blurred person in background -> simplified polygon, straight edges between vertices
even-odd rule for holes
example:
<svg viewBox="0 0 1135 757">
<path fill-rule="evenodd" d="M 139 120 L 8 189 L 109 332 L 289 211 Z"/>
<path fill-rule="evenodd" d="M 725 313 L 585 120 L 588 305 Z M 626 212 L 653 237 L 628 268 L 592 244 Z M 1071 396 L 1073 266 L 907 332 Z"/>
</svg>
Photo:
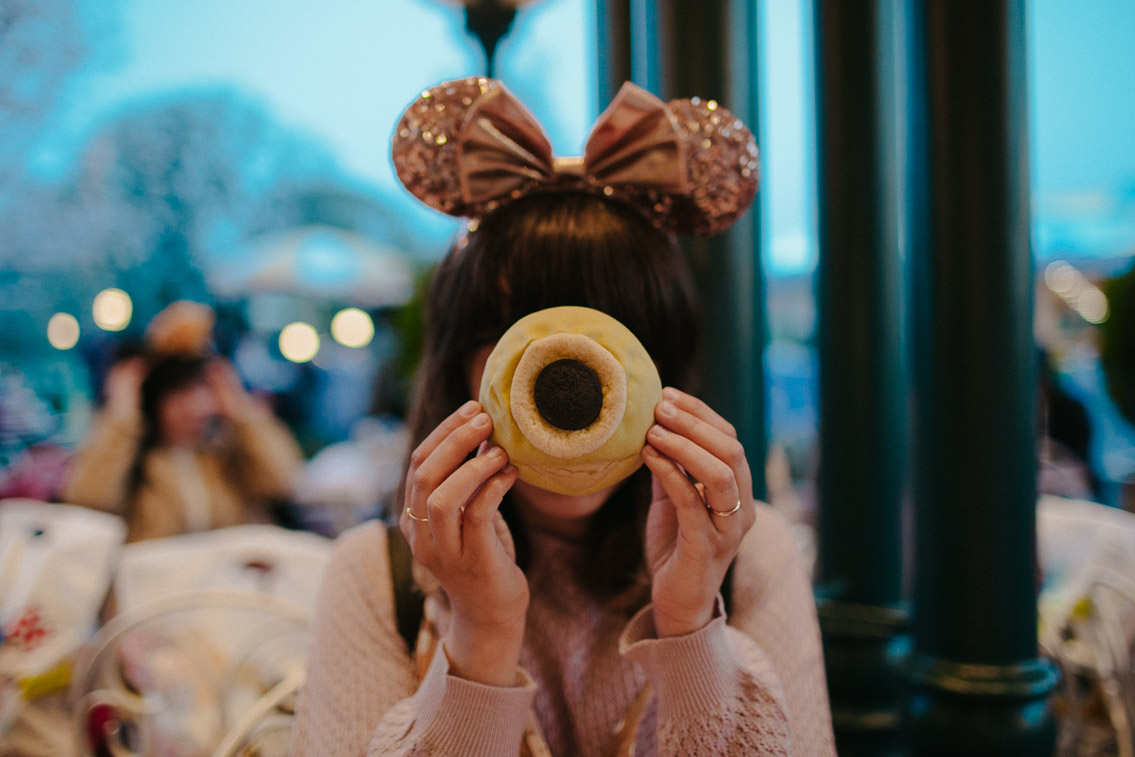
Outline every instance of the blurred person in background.
<svg viewBox="0 0 1135 757">
<path fill-rule="evenodd" d="M 1091 450 L 1093 442 L 1092 421 L 1084 404 L 1065 389 L 1047 351 L 1038 348 L 1037 355 L 1039 390 L 1038 415 L 1039 426 L 1038 455 L 1038 493 L 1103 502 L 1101 483 L 1092 466 Z"/>
<path fill-rule="evenodd" d="M 112 366 L 105 381 L 105 402 L 78 451 L 61 497 L 64 501 L 121 515 L 126 521 L 129 542 L 257 522 L 272 522 L 272 505 L 291 500 L 294 480 L 305 461 L 289 429 L 246 391 L 232 364 L 212 352 L 213 310 L 199 303 L 177 301 L 158 314 L 147 327 L 142 354 L 123 357 Z"/>
</svg>

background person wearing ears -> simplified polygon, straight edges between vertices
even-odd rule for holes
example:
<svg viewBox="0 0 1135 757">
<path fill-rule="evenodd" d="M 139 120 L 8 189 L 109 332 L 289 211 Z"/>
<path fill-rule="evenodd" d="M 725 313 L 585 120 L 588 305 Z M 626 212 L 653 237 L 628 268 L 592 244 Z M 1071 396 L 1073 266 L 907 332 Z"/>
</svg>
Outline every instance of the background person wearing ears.
<svg viewBox="0 0 1135 757">
<path fill-rule="evenodd" d="M 755 147 L 748 129 L 717 104 L 691 100 L 665 104 L 638 88 L 625 87 L 594 129 L 582 165 L 558 166 L 531 115 L 496 81 L 469 78 L 430 89 L 408 109 L 394 136 L 395 165 L 404 184 L 421 199 L 446 212 L 478 218 L 476 228 L 439 264 L 428 299 L 427 336 L 409 422 L 414 448 L 407 465 L 399 525 L 414 554 L 417 581 L 427 600 L 416 645 L 399 633 L 391 555 L 398 535 L 377 522 L 343 535 L 323 579 L 313 627 L 308 680 L 301 694 L 293 748 L 297 755 L 784 755 L 830 757 L 834 752 L 818 625 L 810 587 L 787 522 L 753 497 L 751 468 L 730 424 L 688 391 L 697 368 L 697 314 L 691 273 L 670 232 L 716 233 L 746 210 L 755 192 Z M 475 399 L 490 351 L 508 328 L 525 315 L 565 304 L 593 308 L 621 321 L 646 349 L 666 387 L 641 448 L 642 467 L 628 477 L 587 495 L 559 494 L 520 478 L 505 449 L 491 445 L 495 421 Z"/>
<path fill-rule="evenodd" d="M 255 522 L 270 522 L 270 503 L 288 499 L 304 460 L 288 428 L 246 392 L 232 364 L 211 352 L 213 313 L 206 305 L 181 300 L 165 308 L 147 327 L 143 354 L 122 358 L 111 367 L 105 382 L 106 401 L 79 449 L 62 496 L 64 501 L 122 515 L 127 522 L 127 541 L 137 541 Z"/>
</svg>

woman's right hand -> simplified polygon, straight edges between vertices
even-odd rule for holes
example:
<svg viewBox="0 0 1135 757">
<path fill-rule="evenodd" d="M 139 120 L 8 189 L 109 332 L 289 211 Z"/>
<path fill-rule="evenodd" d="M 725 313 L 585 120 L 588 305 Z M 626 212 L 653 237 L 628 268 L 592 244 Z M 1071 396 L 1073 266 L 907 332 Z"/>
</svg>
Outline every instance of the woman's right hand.
<svg viewBox="0 0 1135 757">
<path fill-rule="evenodd" d="M 529 599 L 528 583 L 516 560 L 512 537 L 498 509 L 503 497 L 518 476 L 501 448 L 493 448 L 471 459 L 465 459 L 487 441 L 492 431 L 492 419 L 472 400 L 444 420 L 411 454 L 400 526 L 417 560 L 432 573 L 445 591 L 452 610 L 452 620 L 442 641 L 454 675 L 490 685 L 514 686 Z"/>
<path fill-rule="evenodd" d="M 108 371 L 105 381 L 106 406 L 115 414 L 124 416 L 139 412 L 141 404 L 141 388 L 149 369 L 147 361 L 141 357 L 130 357 L 116 362 Z"/>
</svg>

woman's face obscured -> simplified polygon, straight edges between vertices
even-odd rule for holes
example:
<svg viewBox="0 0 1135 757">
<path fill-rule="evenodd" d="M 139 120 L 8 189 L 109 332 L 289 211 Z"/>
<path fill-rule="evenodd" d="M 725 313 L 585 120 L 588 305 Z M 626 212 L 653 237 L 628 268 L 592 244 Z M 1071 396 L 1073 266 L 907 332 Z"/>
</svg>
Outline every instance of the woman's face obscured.
<svg viewBox="0 0 1135 757">
<path fill-rule="evenodd" d="M 520 517 L 529 525 L 570 538 L 580 537 L 587 532 L 588 522 L 610 497 L 617 485 L 612 485 L 598 492 L 586 495 L 567 495 L 545 490 L 521 480 L 516 480 L 512 490 Z M 469 386 L 471 399 L 478 399 L 479 389 L 492 345 L 479 348 L 474 354 L 469 367 Z"/>
<path fill-rule="evenodd" d="M 219 407 L 215 392 L 203 381 L 195 381 L 180 389 L 171 392 L 163 398 L 159 407 L 159 421 L 163 443 L 170 445 L 195 445 L 205 441 L 216 417 L 219 413 Z"/>
</svg>

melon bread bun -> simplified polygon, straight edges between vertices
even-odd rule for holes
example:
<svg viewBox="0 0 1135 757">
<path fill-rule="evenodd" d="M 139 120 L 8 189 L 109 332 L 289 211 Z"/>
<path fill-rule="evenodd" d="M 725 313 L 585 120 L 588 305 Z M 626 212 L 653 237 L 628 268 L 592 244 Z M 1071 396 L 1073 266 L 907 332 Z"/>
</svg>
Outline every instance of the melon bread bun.
<svg viewBox="0 0 1135 757">
<path fill-rule="evenodd" d="M 479 401 L 494 423 L 492 442 L 504 449 L 524 482 L 561 494 L 578 495 L 597 492 L 629 476 L 642 464 L 639 455 L 654 417 L 654 408 L 661 399 L 661 383 L 655 364 L 639 341 L 621 322 L 599 311 L 583 307 L 565 306 L 538 311 L 519 320 L 506 331 L 488 357 L 479 392 Z"/>
</svg>

